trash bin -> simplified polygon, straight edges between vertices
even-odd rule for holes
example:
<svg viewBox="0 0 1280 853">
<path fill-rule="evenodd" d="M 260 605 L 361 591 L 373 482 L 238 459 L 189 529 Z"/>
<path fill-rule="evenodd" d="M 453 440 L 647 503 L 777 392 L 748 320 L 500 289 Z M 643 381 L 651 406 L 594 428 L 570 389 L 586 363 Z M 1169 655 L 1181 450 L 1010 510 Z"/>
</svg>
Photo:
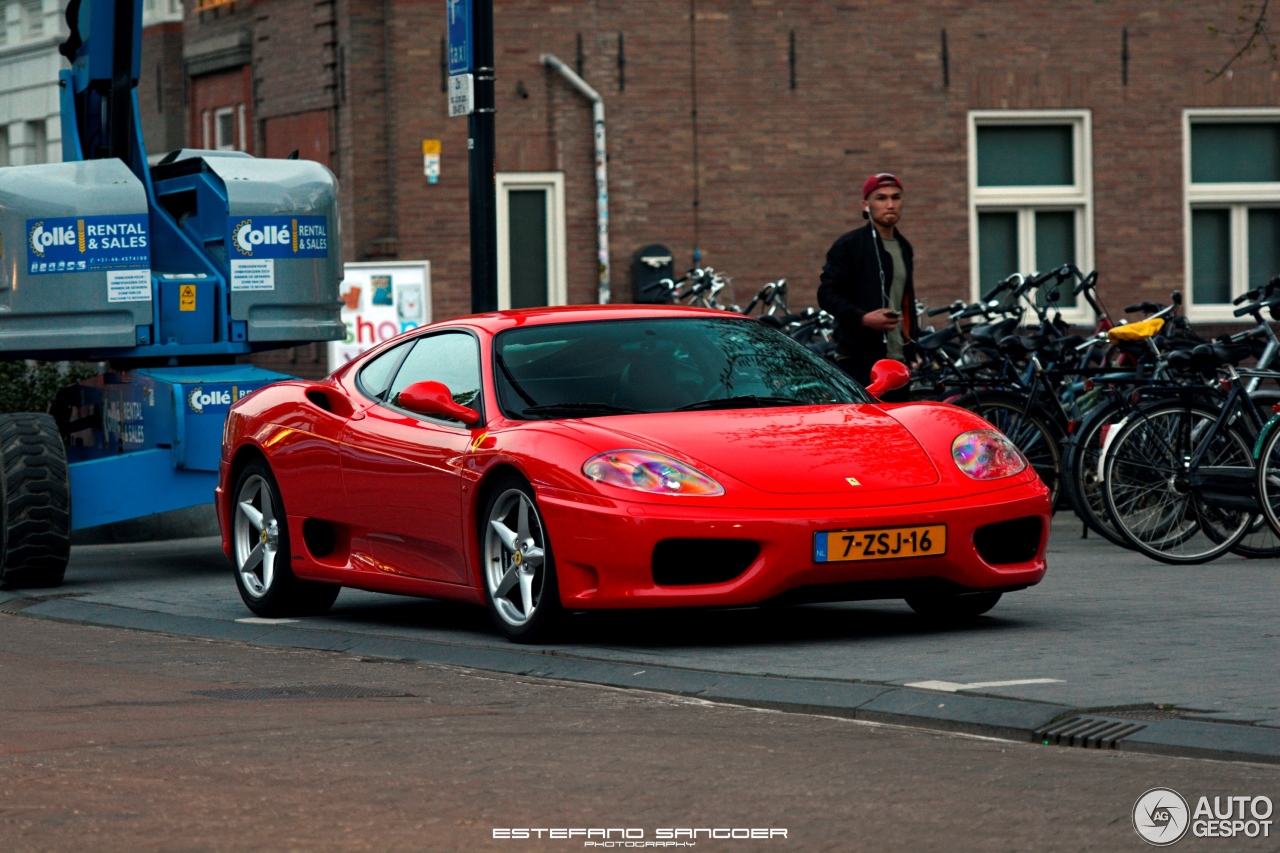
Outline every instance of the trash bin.
<svg viewBox="0 0 1280 853">
<path fill-rule="evenodd" d="M 633 302 L 645 304 L 670 304 L 672 300 L 671 292 L 666 286 L 661 284 L 662 279 L 673 279 L 673 256 L 670 249 L 660 244 L 651 244 L 641 248 L 632 256 L 632 280 Z"/>
</svg>

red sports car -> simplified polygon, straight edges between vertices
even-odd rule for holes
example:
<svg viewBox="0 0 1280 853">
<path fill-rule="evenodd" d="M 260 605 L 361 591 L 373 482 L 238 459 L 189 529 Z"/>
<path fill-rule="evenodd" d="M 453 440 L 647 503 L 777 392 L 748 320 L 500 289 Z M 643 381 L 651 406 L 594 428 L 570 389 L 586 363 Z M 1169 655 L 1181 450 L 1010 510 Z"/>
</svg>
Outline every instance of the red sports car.
<svg viewBox="0 0 1280 853">
<path fill-rule="evenodd" d="M 266 387 L 234 403 L 226 423 L 217 504 L 224 544 L 244 603 L 259 616 L 324 613 L 342 586 L 486 604 L 499 630 L 516 642 L 545 637 L 565 611 L 674 606 L 735 606 L 767 602 L 903 598 L 921 614 L 956 617 L 986 613 L 1003 594 L 1041 581 L 1050 510 L 1048 491 L 1011 442 L 973 413 L 942 403 L 877 404 L 874 395 L 906 382 L 902 365 L 882 361 L 869 390 L 763 322 L 723 312 L 677 307 L 587 306 L 502 312 L 440 322 L 384 343 L 321 381 L 288 381 Z"/>
</svg>

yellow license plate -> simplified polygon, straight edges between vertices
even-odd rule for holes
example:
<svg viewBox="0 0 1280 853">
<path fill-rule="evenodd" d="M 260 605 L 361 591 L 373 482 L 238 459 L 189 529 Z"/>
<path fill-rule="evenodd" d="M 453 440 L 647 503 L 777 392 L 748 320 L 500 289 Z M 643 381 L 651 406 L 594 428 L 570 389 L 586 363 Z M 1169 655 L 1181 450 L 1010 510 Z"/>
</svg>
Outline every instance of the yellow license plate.
<svg viewBox="0 0 1280 853">
<path fill-rule="evenodd" d="M 860 561 L 939 556 L 946 554 L 946 525 L 921 526 L 833 531 L 814 533 L 814 562 Z"/>
</svg>

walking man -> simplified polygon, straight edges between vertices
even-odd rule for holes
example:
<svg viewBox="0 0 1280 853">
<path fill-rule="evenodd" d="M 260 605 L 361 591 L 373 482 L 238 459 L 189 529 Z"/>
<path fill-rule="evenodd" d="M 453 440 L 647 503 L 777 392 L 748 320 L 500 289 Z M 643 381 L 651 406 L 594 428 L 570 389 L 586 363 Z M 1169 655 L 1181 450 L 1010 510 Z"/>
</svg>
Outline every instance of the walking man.
<svg viewBox="0 0 1280 853">
<path fill-rule="evenodd" d="M 917 337 L 912 247 L 896 229 L 902 210 L 903 192 L 901 181 L 891 173 L 879 173 L 868 178 L 863 186 L 863 216 L 871 222 L 838 238 L 829 250 L 817 294 L 820 307 L 835 317 L 838 323 L 836 362 L 846 373 L 864 385 L 869 383 L 872 364 L 885 357 L 906 363 L 914 355 L 914 341 Z M 906 401 L 906 388 L 885 395 L 885 401 Z"/>
</svg>

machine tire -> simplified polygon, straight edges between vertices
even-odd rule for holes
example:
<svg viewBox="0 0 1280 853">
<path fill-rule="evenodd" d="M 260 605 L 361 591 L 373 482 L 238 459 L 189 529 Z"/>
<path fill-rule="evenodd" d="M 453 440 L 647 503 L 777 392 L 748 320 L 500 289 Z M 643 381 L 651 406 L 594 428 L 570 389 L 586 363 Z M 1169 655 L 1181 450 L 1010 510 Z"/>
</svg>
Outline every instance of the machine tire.
<svg viewBox="0 0 1280 853">
<path fill-rule="evenodd" d="M 950 622 L 959 622 L 974 619 L 988 612 L 1001 600 L 1002 592 L 980 592 L 952 595 L 908 597 L 905 602 L 920 616 L 933 621 Z"/>
<path fill-rule="evenodd" d="M 55 421 L 50 415 L 39 413 L 0 413 L 0 487 L 0 510 L 3 514 L 3 529 L 0 547 L 0 587 L 11 588 L 55 587 L 62 583 L 69 555 L 70 539 L 70 489 L 66 453 Z"/>
</svg>

